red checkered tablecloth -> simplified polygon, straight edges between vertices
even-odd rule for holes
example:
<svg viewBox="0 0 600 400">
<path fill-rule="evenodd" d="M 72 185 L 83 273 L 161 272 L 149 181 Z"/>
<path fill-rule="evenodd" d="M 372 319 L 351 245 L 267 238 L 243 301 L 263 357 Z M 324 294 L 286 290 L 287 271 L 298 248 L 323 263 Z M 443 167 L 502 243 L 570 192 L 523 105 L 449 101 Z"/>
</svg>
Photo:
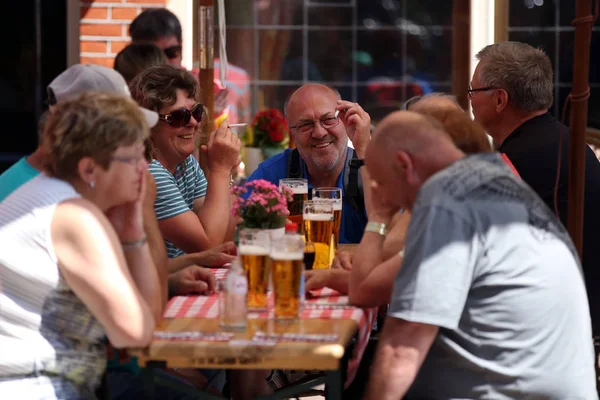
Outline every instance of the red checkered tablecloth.
<svg viewBox="0 0 600 400">
<path fill-rule="evenodd" d="M 353 381 L 359 364 L 367 345 L 377 313 L 377 308 L 362 309 L 349 305 L 347 296 L 329 288 L 311 292 L 313 296 L 307 296 L 300 318 L 305 319 L 352 319 L 358 323 L 358 337 L 353 356 L 349 363 L 346 385 Z M 219 313 L 218 294 L 213 294 L 209 296 L 181 296 L 173 297 L 166 306 L 163 317 L 168 318 L 217 318 Z M 249 311 L 248 318 L 273 318 L 273 293 L 269 292 L 268 298 L 270 311 L 255 312 Z M 227 269 L 212 269 L 217 280 L 224 279 Z"/>
</svg>

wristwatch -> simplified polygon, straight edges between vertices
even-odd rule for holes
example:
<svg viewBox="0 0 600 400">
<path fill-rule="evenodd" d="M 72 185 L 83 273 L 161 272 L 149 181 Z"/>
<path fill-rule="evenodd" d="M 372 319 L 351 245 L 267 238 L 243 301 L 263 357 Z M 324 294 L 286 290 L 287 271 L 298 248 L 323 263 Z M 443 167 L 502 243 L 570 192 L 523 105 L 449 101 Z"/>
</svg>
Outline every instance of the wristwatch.
<svg viewBox="0 0 600 400">
<path fill-rule="evenodd" d="M 375 222 L 371 221 L 367 223 L 367 224 L 364 231 L 367 232 L 373 232 L 385 237 L 387 233 L 387 227 L 385 223 Z"/>
</svg>

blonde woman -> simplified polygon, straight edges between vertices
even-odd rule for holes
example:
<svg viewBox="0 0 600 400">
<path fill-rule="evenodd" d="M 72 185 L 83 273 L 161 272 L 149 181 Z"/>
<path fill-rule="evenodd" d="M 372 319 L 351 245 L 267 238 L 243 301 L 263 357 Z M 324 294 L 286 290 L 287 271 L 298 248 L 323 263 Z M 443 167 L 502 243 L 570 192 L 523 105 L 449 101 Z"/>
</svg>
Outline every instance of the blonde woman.
<svg viewBox="0 0 600 400">
<path fill-rule="evenodd" d="M 0 280 L 3 286 L 0 301 L 0 391 L 6 399 L 26 394 L 28 399 L 69 399 L 92 398 L 106 365 L 105 335 L 114 347 L 144 346 L 148 344 L 162 305 L 158 277 L 147 244 L 143 226 L 142 209 L 147 163 L 144 157 L 144 141 L 149 135 L 147 118 L 133 100 L 120 96 L 87 92 L 80 97 L 57 105 L 46 126 L 42 143 L 48 155 L 44 172 L 15 191 L 0 204 Z M 156 121 L 157 115 L 144 111 Z"/>
</svg>

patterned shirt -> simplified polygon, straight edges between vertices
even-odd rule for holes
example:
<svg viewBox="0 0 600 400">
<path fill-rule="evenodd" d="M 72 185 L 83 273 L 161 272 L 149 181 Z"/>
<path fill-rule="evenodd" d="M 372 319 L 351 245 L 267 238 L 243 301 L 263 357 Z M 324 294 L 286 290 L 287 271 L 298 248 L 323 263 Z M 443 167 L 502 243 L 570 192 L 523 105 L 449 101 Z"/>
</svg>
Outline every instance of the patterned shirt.
<svg viewBox="0 0 600 400">
<path fill-rule="evenodd" d="M 149 167 L 150 172 L 156 181 L 157 191 L 156 199 L 154 205 L 157 218 L 159 221 L 173 217 L 193 210 L 193 204 L 196 199 L 206 196 L 207 182 L 205 176 L 196 159 L 191 154 L 185 161 L 177 166 L 173 175 L 156 160 L 152 161 Z M 170 258 L 174 258 L 185 253 L 169 241 L 165 240 L 168 256 Z"/>
<path fill-rule="evenodd" d="M 0 285 L 0 398 L 75 399 L 92 398 L 106 365 L 106 350 L 104 342 L 104 330 L 80 299 L 74 294 L 61 274 L 51 239 L 50 229 L 53 215 L 58 203 L 80 196 L 69 183 L 42 174 L 23 185 L 0 204 Z"/>
</svg>

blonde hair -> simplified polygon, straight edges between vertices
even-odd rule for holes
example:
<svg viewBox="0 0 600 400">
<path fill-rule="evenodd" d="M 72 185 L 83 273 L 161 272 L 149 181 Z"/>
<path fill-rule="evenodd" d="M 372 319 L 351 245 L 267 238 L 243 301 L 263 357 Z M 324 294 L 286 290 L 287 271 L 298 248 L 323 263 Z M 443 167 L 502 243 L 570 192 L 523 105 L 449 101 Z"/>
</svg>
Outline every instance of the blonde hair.
<svg viewBox="0 0 600 400">
<path fill-rule="evenodd" d="M 48 118 L 42 138 L 42 145 L 46 151 L 45 168 L 50 175 L 65 180 L 70 180 L 78 177 L 78 162 L 85 157 L 90 157 L 103 168 L 107 169 L 114 152 L 121 146 L 129 146 L 146 139 L 149 135 L 149 129 L 145 117 L 137 105 L 132 99 L 112 94 L 105 93 L 87 92 L 73 99 L 59 103 L 52 114 Z"/>
</svg>

